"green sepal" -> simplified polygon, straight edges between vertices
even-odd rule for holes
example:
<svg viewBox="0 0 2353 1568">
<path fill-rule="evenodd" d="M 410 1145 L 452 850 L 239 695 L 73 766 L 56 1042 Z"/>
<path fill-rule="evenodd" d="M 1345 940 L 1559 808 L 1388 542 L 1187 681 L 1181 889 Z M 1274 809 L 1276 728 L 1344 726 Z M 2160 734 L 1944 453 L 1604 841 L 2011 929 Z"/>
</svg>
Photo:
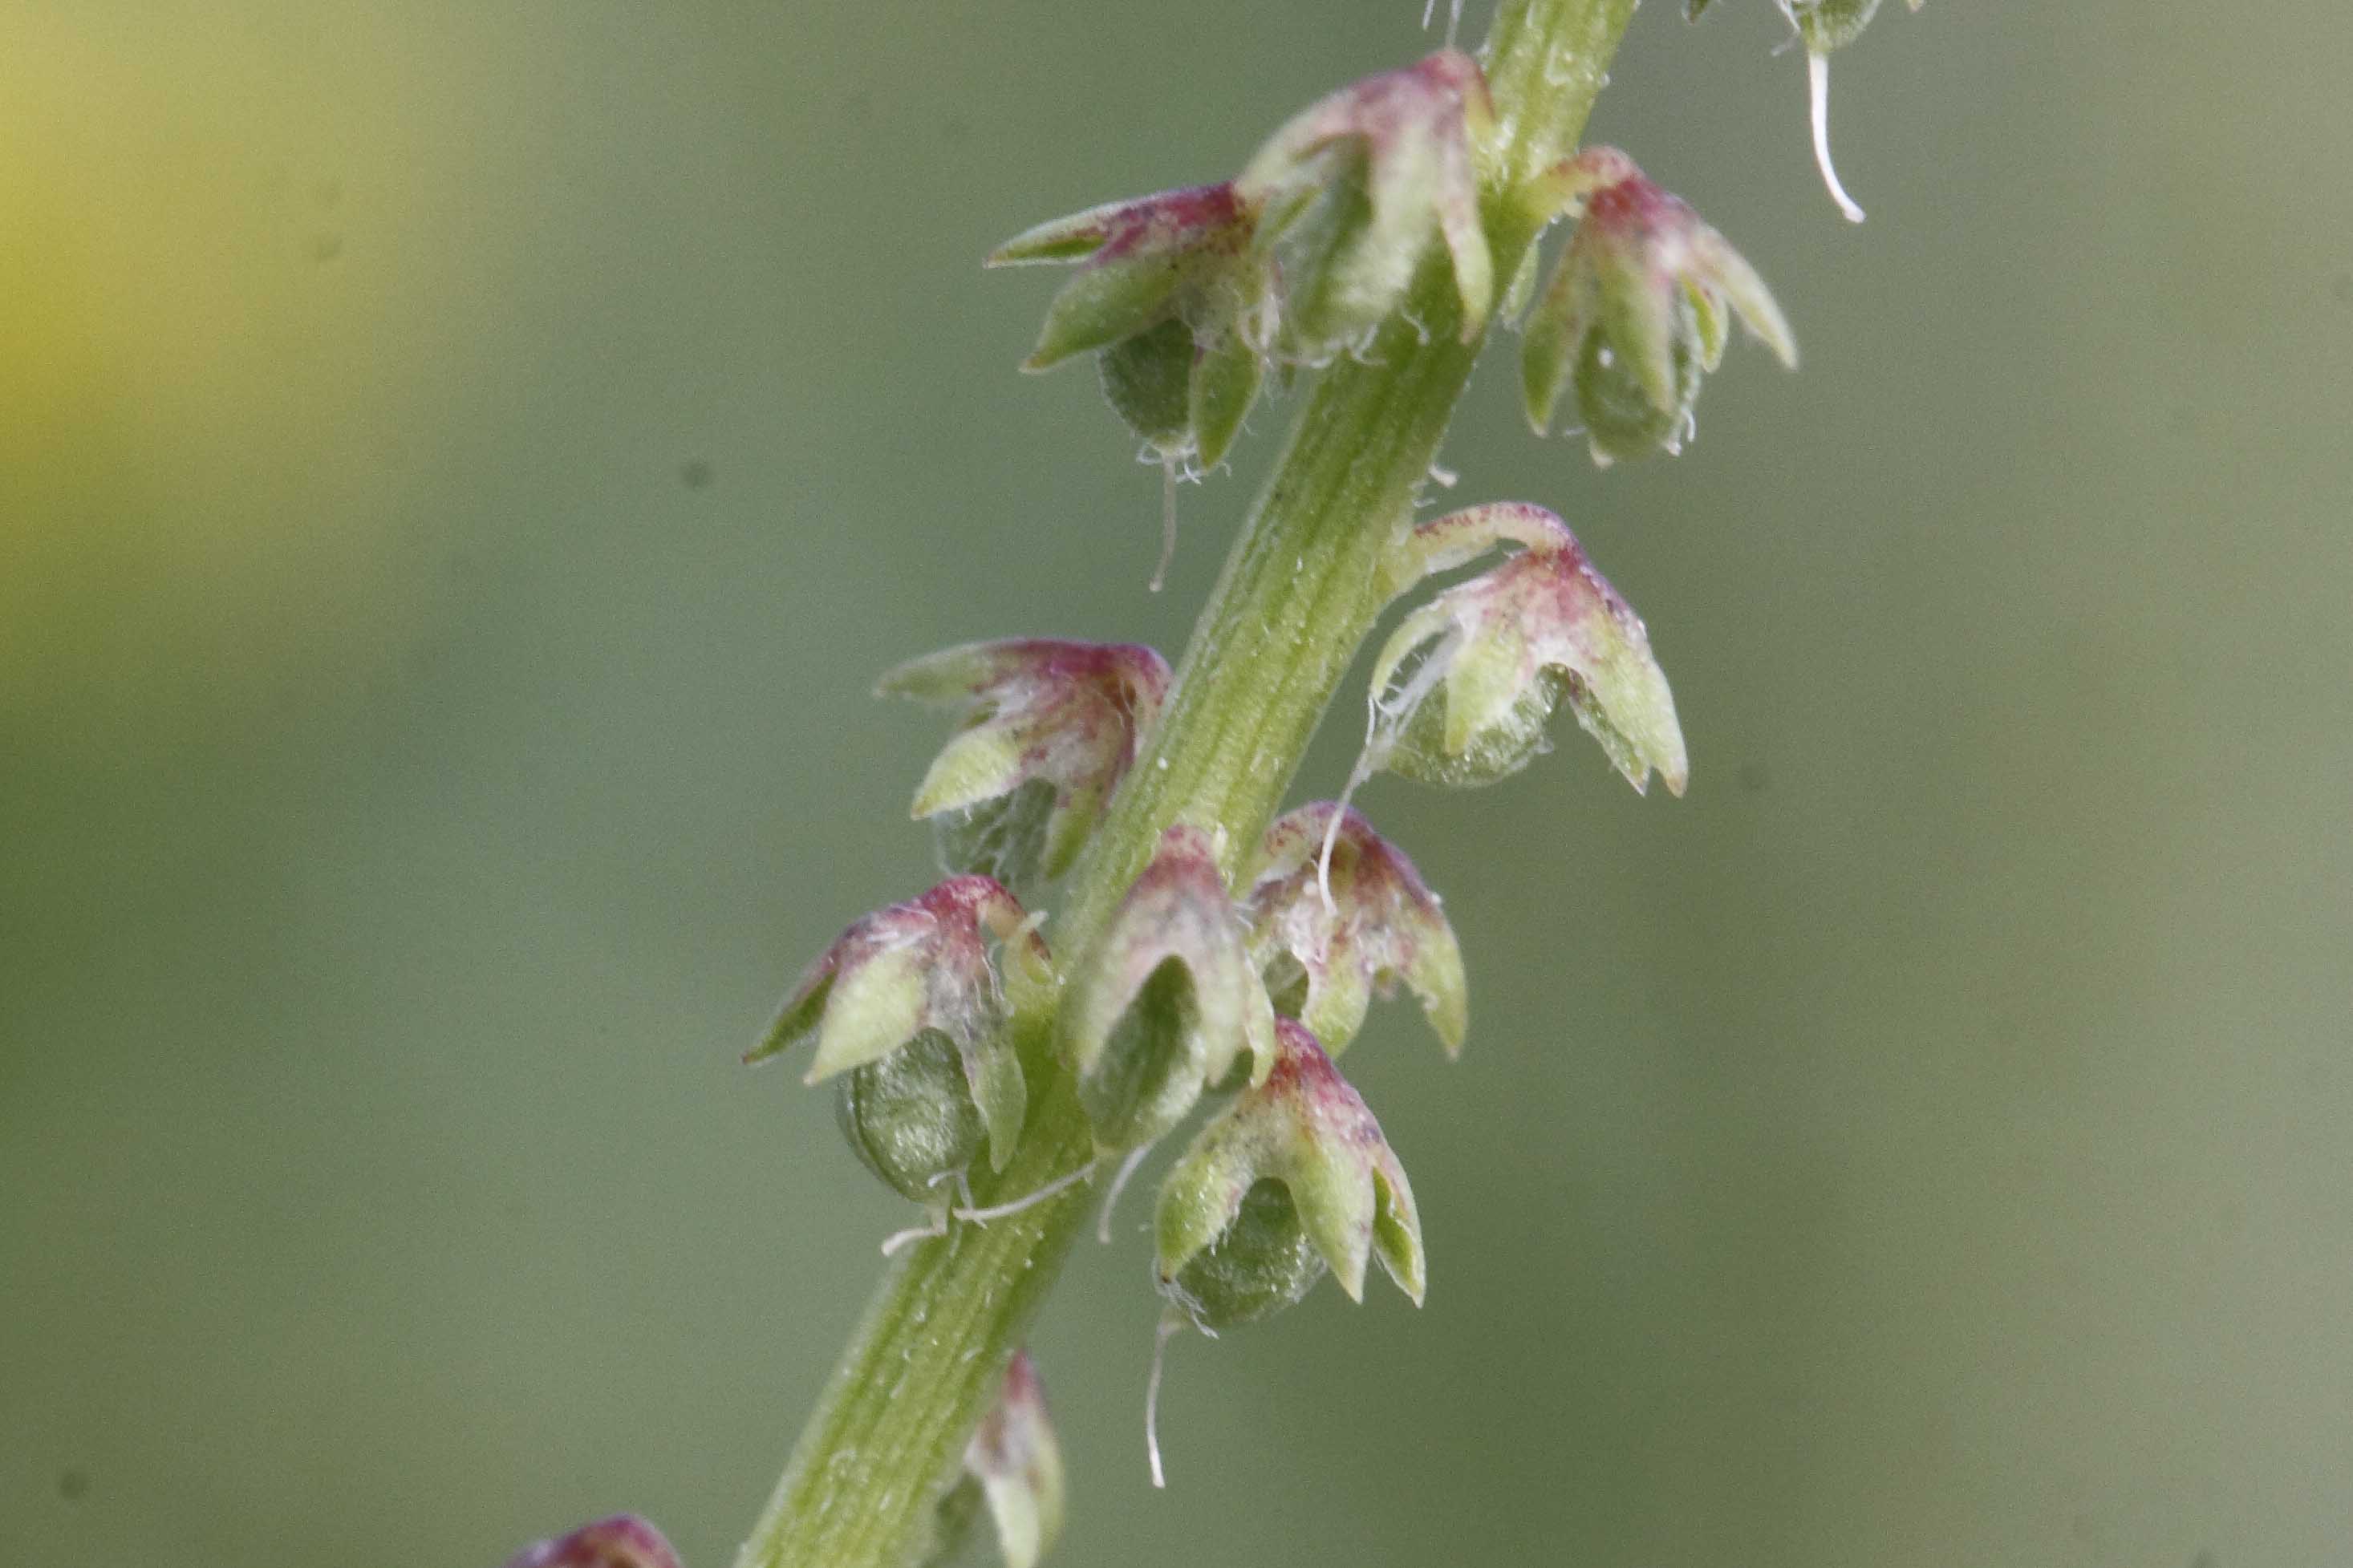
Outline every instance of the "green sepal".
<svg viewBox="0 0 2353 1568">
<path fill-rule="evenodd" d="M 1225 1248 L 1206 1277 L 1229 1289 L 1237 1307 L 1273 1310 L 1294 1284 L 1301 1294 L 1313 1278 L 1299 1285 L 1288 1227 L 1294 1225 L 1353 1300 L 1361 1300 L 1367 1263 L 1377 1258 L 1417 1305 L 1423 1300 L 1425 1269 L 1418 1215 L 1403 1170 L 1365 1103 L 1303 1026 L 1289 1018 L 1278 1020 L 1275 1068 L 1263 1084 L 1248 1089 L 1206 1126 L 1164 1180 L 1155 1217 L 1157 1268 L 1163 1290 L 1190 1312 L 1198 1306 L 1219 1310 L 1202 1288 L 1205 1275 L 1188 1272 L 1198 1259 Z M 1261 1189 L 1277 1183 L 1289 1203 L 1278 1204 Z M 1252 1229 L 1234 1232 L 1256 1197 Z"/>
<path fill-rule="evenodd" d="M 1192 460 L 1200 469 L 1208 470 L 1222 461 L 1260 393 L 1263 374 L 1262 358 L 1237 333 L 1229 332 L 1197 351 L 1189 379 L 1188 404 Z"/>
</svg>

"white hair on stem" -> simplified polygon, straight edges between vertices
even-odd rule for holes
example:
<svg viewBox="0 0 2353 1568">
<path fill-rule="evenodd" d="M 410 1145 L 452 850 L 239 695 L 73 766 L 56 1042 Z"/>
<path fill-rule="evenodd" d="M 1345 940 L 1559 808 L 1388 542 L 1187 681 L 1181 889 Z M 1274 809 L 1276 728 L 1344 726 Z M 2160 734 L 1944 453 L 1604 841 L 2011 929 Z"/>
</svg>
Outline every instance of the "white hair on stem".
<svg viewBox="0 0 2353 1568">
<path fill-rule="evenodd" d="M 1172 1309 L 1163 1316 L 1156 1328 L 1155 1345 L 1147 1384 L 1145 1417 L 1148 1463 L 1152 1484 L 1156 1489 L 1166 1489 L 1166 1479 L 1157 1432 L 1157 1407 L 1168 1341 L 1184 1327 L 1184 1320 Z"/>
<path fill-rule="evenodd" d="M 946 1235 L 948 1227 L 948 1211 L 943 1207 L 933 1209 L 925 1225 L 905 1228 L 888 1235 L 881 1243 L 881 1253 L 886 1257 L 892 1257 L 906 1247 L 919 1241 L 935 1238 Z"/>
<path fill-rule="evenodd" d="M 1425 657 L 1391 707 L 1384 704 L 1380 691 L 1369 695 L 1366 742 L 1329 817 L 1318 858 L 1318 889 L 1327 913 L 1337 913 L 1329 881 L 1331 862 L 1339 832 L 1354 794 L 1385 763 L 1404 728 L 1431 689 L 1443 679 L 1462 639 L 1459 629 L 1450 630 Z M 1390 720 L 1390 727 L 1384 732 L 1382 720 Z"/>
<path fill-rule="evenodd" d="M 1160 459 L 1163 471 L 1163 531 L 1161 553 L 1153 575 L 1148 584 L 1148 591 L 1154 594 L 1162 592 L 1174 557 L 1177 533 L 1177 511 L 1176 490 L 1178 477 L 1176 458 L 1164 454 Z"/>
<path fill-rule="evenodd" d="M 1147 1144 L 1130 1152 L 1118 1167 L 1109 1185 L 1099 1212 L 1096 1235 L 1099 1244 L 1107 1245 L 1111 1243 L 1113 1211 L 1120 1196 L 1149 1151 Z"/>
<path fill-rule="evenodd" d="M 1843 188 L 1833 164 L 1830 149 L 1828 110 L 1829 82 L 1829 58 L 1826 53 L 1809 52 L 1809 76 L 1812 142 L 1819 170 L 1832 198 L 1849 222 L 1863 223 L 1866 215 Z"/>
<path fill-rule="evenodd" d="M 976 1224 L 984 1224 L 1018 1214 L 1056 1196 L 1072 1186 L 1092 1177 L 1098 1168 L 1098 1162 L 1091 1163 L 1048 1183 L 1018 1199 L 984 1208 L 960 1206 L 950 1211 L 955 1218 Z"/>
</svg>

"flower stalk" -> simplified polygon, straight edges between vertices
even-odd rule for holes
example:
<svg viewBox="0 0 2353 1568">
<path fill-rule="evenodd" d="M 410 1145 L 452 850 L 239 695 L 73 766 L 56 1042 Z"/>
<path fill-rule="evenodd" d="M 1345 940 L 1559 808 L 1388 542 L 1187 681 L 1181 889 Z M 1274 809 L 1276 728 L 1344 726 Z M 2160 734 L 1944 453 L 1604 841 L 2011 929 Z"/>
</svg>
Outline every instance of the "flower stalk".
<svg viewBox="0 0 2353 1568">
<path fill-rule="evenodd" d="M 1320 372 L 1275 468 L 1234 545 L 1154 726 L 1069 876 L 1049 938 L 1063 974 L 1079 973 L 1169 828 L 1182 824 L 1206 835 L 1229 885 L 1243 877 L 1345 668 L 1388 599 L 1385 558 L 1412 513 L 1485 333 L 1464 326 L 1462 300 L 1443 247 L 1419 259 L 1404 296 L 1361 352 Z M 803 1434 L 776 1493 L 739 1552 L 737 1568 L 893 1568 L 924 1560 L 940 1500 L 956 1483 L 970 1437 L 1003 1387 L 1008 1364 L 1091 1211 L 1088 1183 L 981 1226 L 960 1224 L 908 1249 L 887 1275 Z M 1511 197 L 1514 189 L 1570 154 L 1633 8 L 1633 0 L 1503 0 L 1481 61 L 1493 110 L 1493 137 L 1479 167 L 1480 205 L 1496 278 L 1513 278 L 1539 229 Z M 1098 1164 L 1097 1142 L 1049 1030 L 1020 1026 L 1014 1041 L 1031 1091 L 1022 1136 L 1002 1170 L 972 1169 L 973 1204 L 999 1206 Z"/>
</svg>

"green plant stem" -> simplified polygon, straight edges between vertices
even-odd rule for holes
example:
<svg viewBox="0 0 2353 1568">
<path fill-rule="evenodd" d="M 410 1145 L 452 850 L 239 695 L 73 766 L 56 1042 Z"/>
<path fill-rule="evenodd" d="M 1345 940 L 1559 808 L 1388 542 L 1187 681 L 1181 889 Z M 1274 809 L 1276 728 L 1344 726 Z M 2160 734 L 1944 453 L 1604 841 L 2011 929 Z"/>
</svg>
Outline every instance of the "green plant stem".
<svg viewBox="0 0 2353 1568">
<path fill-rule="evenodd" d="M 1385 605 L 1377 570 L 1391 541 L 1411 514 L 1481 344 L 1462 342 L 1451 271 L 1435 253 L 1419 274 L 1406 307 L 1361 358 L 1323 373 L 1224 569 L 1179 667 L 1167 708 L 1071 879 L 1065 910 L 1050 932 L 1060 963 L 1082 959 L 1166 826 L 1183 820 L 1222 833 L 1229 875 L 1271 821 L 1344 671 Z M 956 1223 L 946 1237 L 914 1247 L 886 1278 L 805 1430 L 776 1493 L 738 1556 L 736 1568 L 905 1568 L 925 1547 L 933 1513 L 1032 1317 L 1084 1224 L 1092 1185 L 982 1226 Z M 1535 237 L 1502 193 L 1573 150 L 1632 9 L 1633 0 L 1504 0 L 1483 57 L 1501 133 L 1484 179 L 1499 278 L 1510 278 Z M 1029 1053 L 1038 1084 L 1027 1132 L 1007 1170 L 976 1183 L 978 1204 L 1005 1203 L 1089 1163 L 1095 1152 L 1068 1076 L 1034 1047 Z"/>
</svg>

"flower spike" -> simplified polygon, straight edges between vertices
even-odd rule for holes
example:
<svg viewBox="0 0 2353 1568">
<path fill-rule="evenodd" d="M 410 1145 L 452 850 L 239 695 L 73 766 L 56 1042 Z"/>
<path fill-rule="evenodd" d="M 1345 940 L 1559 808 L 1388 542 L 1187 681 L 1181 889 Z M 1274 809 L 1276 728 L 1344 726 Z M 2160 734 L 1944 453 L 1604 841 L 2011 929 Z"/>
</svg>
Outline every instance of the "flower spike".
<svg viewBox="0 0 2353 1568">
<path fill-rule="evenodd" d="M 1349 784 L 1351 791 L 1382 767 L 1422 782 L 1469 787 L 1492 783 L 1518 771 L 1545 748 L 1544 725 L 1562 698 L 1638 793 L 1655 769 L 1672 795 L 1682 795 L 1689 775 L 1685 749 L 1667 680 L 1652 655 L 1642 621 L 1593 566 L 1559 518 L 1535 505 L 1507 503 L 1473 508 L 1421 524 L 1404 539 L 1389 577 L 1397 586 L 1470 563 L 1501 543 L 1516 542 L 1523 549 L 1483 574 L 1455 585 L 1405 617 L 1375 662 L 1367 743 Z"/>
<path fill-rule="evenodd" d="M 1246 1056 L 1257 1079 L 1271 1069 L 1273 1018 L 1264 988 L 1249 963 L 1240 921 L 1219 871 L 1213 840 L 1198 828 L 1178 826 L 1166 830 L 1153 859 L 1130 889 L 1092 954 L 1072 978 L 1061 1014 L 1062 1040 L 1098 1144 L 1104 1151 L 1127 1151 L 1150 1143 L 1176 1126 L 1204 1092 L 1227 1081 Z"/>
<path fill-rule="evenodd" d="M 984 876 L 952 878 L 913 900 L 879 910 L 854 922 L 809 966 L 763 1038 L 744 1058 L 757 1064 L 814 1036 L 817 1052 L 805 1079 L 811 1085 L 846 1074 L 839 1104 L 844 1130 L 861 1159 L 904 1195 L 929 1202 L 942 1178 L 963 1173 L 985 1140 L 996 1169 L 1009 1158 L 1026 1114 L 1027 1086 L 1009 1031 L 1015 1016 L 1033 1014 L 1051 985 L 1048 951 L 1018 901 L 1001 885 Z M 1003 984 L 988 952 L 991 938 L 1007 952 Z"/>
<path fill-rule="evenodd" d="M 1366 78 L 1310 106 L 1276 132 L 1236 182 L 1245 199 L 1269 213 L 1261 244 L 1289 237 L 1296 253 L 1286 268 L 1286 330 L 1296 351 L 1312 359 L 1361 339 L 1402 300 L 1424 250 L 1441 238 L 1452 259 L 1465 342 L 1475 338 L 1493 301 L 1493 261 L 1481 219 L 1474 142 L 1493 134 L 1493 114 L 1483 75 L 1472 58 L 1449 47 L 1410 67 Z"/>
<path fill-rule="evenodd" d="M 638 1516 L 625 1514 L 592 1522 L 560 1537 L 539 1542 L 510 1559 L 504 1568 L 681 1568 L 681 1559 L 660 1531 L 649 1521 Z"/>
<path fill-rule="evenodd" d="M 1148 647 L 1042 639 L 1014 639 L 961 646 L 902 665 L 882 676 L 877 692 L 962 708 L 960 729 L 930 767 L 914 797 L 912 816 L 939 820 L 944 849 L 954 868 L 987 871 L 1021 892 L 1059 876 L 1076 858 L 1113 789 L 1135 760 L 1143 733 L 1155 719 L 1170 677 L 1166 662 Z"/>
<path fill-rule="evenodd" d="M 1353 809 L 1323 801 L 1299 808 L 1276 820 L 1264 837 L 1257 874 L 1243 901 L 1251 923 L 1251 952 L 1282 1009 L 1297 1016 L 1334 1057 L 1342 1052 L 1360 1028 L 1374 994 L 1388 995 L 1401 978 L 1414 991 L 1450 1058 L 1460 1052 L 1468 1023 L 1461 952 L 1441 907 L 1409 859 Z"/>
<path fill-rule="evenodd" d="M 1417 1306 L 1424 1300 L 1425 1268 L 1418 1215 L 1405 1172 L 1364 1102 L 1303 1025 L 1278 1019 L 1274 1068 L 1264 1083 L 1246 1089 L 1201 1131 L 1165 1180 L 1156 1214 L 1159 1288 L 1199 1326 L 1213 1330 L 1263 1315 L 1296 1300 L 1327 1266 L 1352 1300 L 1361 1300 L 1367 1263 L 1375 1258 Z"/>
<path fill-rule="evenodd" d="M 1720 364 L 1732 315 L 1792 370 L 1798 353 L 1788 325 L 1756 270 L 1684 202 L 1649 181 L 1623 152 L 1604 146 L 1587 150 L 1534 182 L 1527 197 L 1542 212 L 1583 203 L 1581 218 L 1526 326 L 1523 350 L 1523 386 L 1528 418 L 1539 435 L 1549 431 L 1560 395 L 1573 382 L 1596 465 L 1660 450 L 1680 452 L 1703 376 Z"/>
</svg>

